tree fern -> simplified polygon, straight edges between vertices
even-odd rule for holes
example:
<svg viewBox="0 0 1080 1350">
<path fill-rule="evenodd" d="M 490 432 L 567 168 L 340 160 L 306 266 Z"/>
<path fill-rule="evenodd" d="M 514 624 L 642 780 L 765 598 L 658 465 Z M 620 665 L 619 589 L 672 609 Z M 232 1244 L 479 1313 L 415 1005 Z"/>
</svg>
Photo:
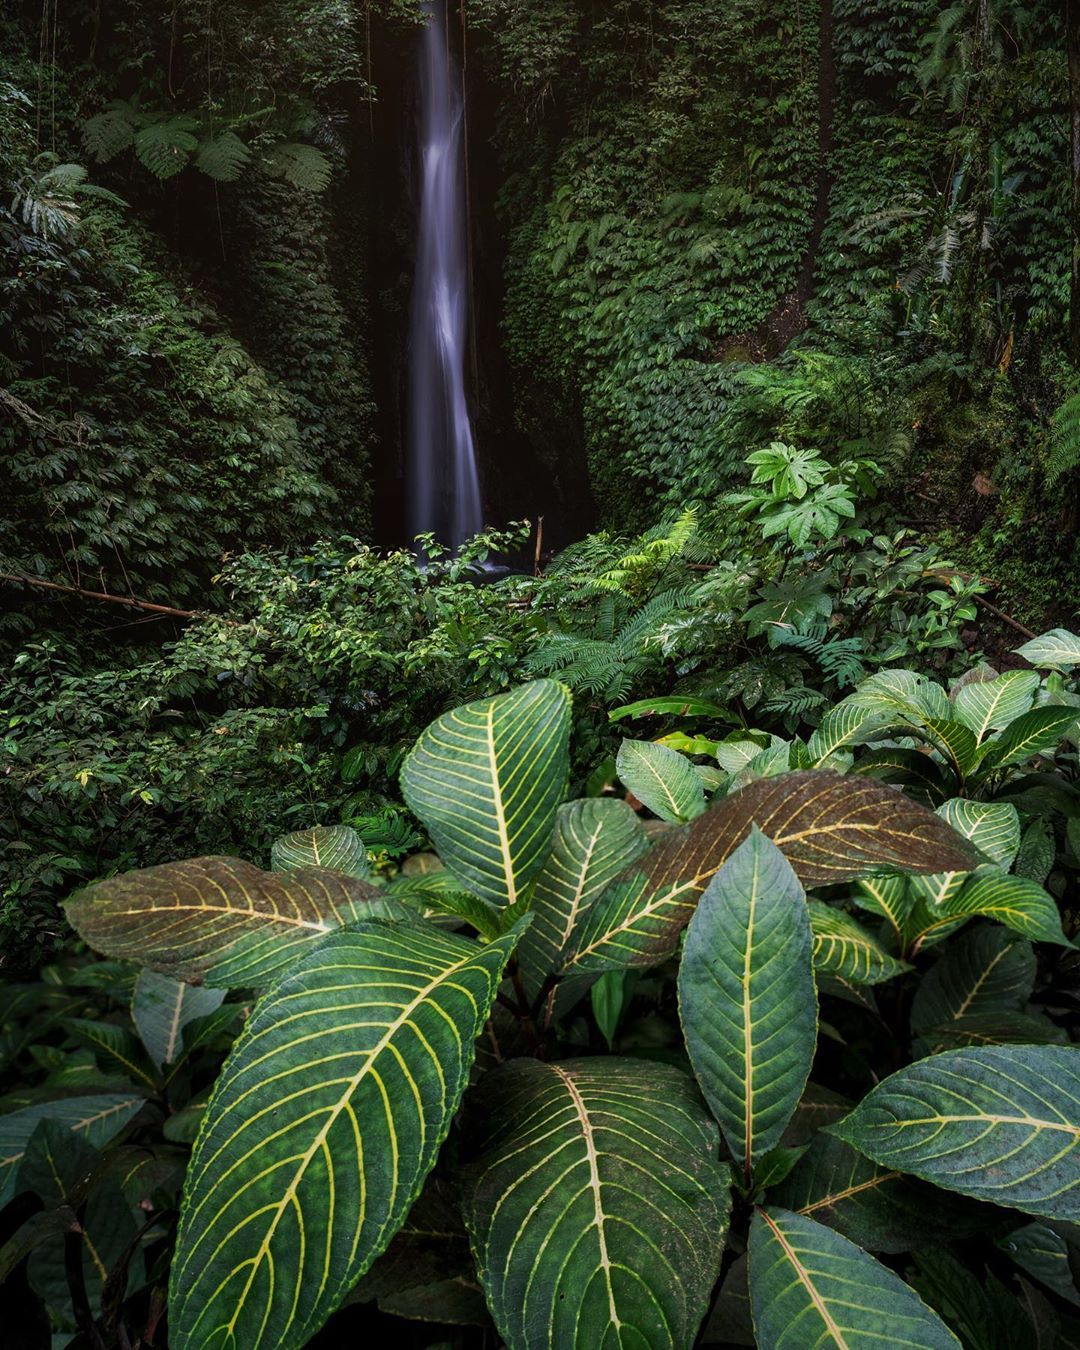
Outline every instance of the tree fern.
<svg viewBox="0 0 1080 1350">
<path fill-rule="evenodd" d="M 205 137 L 199 143 L 194 160 L 195 167 L 216 181 L 231 182 L 238 180 L 251 158 L 251 150 L 233 131 L 225 130 L 214 135 Z"/>
<path fill-rule="evenodd" d="M 142 164 L 159 179 L 169 179 L 183 170 L 188 164 L 199 143 L 192 131 L 198 122 L 192 116 L 184 114 L 153 122 L 139 129 L 134 136 L 135 153 Z"/>
<path fill-rule="evenodd" d="M 325 154 L 314 146 L 299 142 L 282 142 L 267 150 L 262 159 L 262 165 L 269 176 L 281 178 L 302 191 L 317 193 L 324 191 L 331 181 L 332 172 L 330 162 Z"/>
<path fill-rule="evenodd" d="M 82 140 L 87 153 L 99 162 L 106 162 L 133 145 L 135 133 L 133 112 L 128 105 L 113 104 L 109 109 L 86 120 L 82 127 Z"/>
</svg>

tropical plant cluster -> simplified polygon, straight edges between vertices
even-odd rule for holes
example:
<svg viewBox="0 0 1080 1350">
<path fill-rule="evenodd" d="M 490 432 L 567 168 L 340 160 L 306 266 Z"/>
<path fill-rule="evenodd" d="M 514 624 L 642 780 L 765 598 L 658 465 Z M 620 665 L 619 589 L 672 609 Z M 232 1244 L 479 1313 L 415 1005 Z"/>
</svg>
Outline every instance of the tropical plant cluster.
<svg viewBox="0 0 1080 1350">
<path fill-rule="evenodd" d="M 239 858 L 210 855 L 99 880 L 69 900 L 66 916 L 103 962 L 70 957 L 5 994 L 9 1061 L 32 1057 L 38 1070 L 6 1099 L 0 1128 L 2 1199 L 29 1212 L 0 1253 L 0 1274 L 18 1268 L 57 1326 L 131 1339 L 166 1322 L 169 1346 L 304 1345 L 333 1317 L 374 1328 L 395 1317 L 444 1323 L 467 1346 L 492 1328 L 507 1346 L 593 1345 L 614 1333 L 644 1345 L 871 1346 L 886 1327 L 918 1346 L 993 1345 L 1004 1315 L 1011 1345 L 1073 1335 L 1080 1189 L 1080 1050 L 1074 1046 L 1076 916 L 1058 906 L 1061 870 L 1075 867 L 1075 789 L 1046 770 L 1080 720 L 1066 675 L 1080 664 L 1080 638 L 1059 630 L 1026 650 L 1044 670 L 957 681 L 950 694 L 916 676 L 872 677 L 783 758 L 739 733 L 680 752 L 663 740 L 622 740 L 616 767 L 623 790 L 569 799 L 571 695 L 546 679 L 450 710 L 423 732 L 401 765 L 401 793 L 431 846 L 388 868 L 348 825 L 297 830 L 274 843 L 270 872 Z M 651 715 L 707 717 L 708 708 L 669 698 Z M 961 743 L 973 762 L 966 780 L 954 777 Z M 912 774 L 906 756 L 926 760 L 927 780 Z M 921 757 L 903 747 L 918 733 L 928 745 Z"/>
<path fill-rule="evenodd" d="M 417 174 L 412 121 L 420 0 L 218 0 L 206 5 L 13 0 L 0 20 L 0 1341 L 19 1350 L 263 1350 L 369 1342 L 418 1350 L 803 1349 L 1067 1350 L 1080 1346 L 1080 511 L 1080 7 L 993 0 L 449 0 L 446 38 L 463 71 L 472 341 L 467 363 L 490 524 L 458 548 L 404 536 L 402 473 Z"/>
</svg>

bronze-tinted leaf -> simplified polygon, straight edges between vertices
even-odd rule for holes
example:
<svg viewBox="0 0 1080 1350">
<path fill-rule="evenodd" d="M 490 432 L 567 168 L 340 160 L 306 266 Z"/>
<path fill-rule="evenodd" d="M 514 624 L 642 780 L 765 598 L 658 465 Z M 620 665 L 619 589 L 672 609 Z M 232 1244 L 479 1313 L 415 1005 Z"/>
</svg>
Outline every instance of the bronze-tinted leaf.
<svg viewBox="0 0 1080 1350">
<path fill-rule="evenodd" d="M 95 883 L 75 895 L 66 906 L 68 919 L 90 946 L 108 956 L 130 960 L 178 979 L 220 987 L 254 987 L 264 984 L 290 965 L 305 945 L 360 919 L 408 917 L 410 911 L 369 884 L 337 872 L 315 867 L 281 873 L 266 872 L 245 861 L 212 855 L 136 871 Z"/>
<path fill-rule="evenodd" d="M 710 879 L 755 824 L 784 852 L 804 886 L 843 882 L 885 867 L 917 873 L 972 870 L 978 860 L 970 846 L 945 821 L 885 783 L 860 776 L 813 771 L 760 779 L 719 803 L 678 833 L 672 832 L 643 861 L 618 878 L 587 914 L 574 946 L 573 970 L 593 970 L 654 964 L 670 952 Z"/>
</svg>

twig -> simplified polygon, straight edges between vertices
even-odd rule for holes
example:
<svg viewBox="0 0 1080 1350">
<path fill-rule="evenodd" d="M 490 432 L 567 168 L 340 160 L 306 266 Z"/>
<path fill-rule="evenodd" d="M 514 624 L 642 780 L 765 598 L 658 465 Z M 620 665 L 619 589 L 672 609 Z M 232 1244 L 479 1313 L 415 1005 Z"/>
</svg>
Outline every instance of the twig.
<svg viewBox="0 0 1080 1350">
<path fill-rule="evenodd" d="M 979 595 L 974 595 L 975 604 L 981 606 L 1000 620 L 1010 626 L 1028 639 L 1034 639 L 1037 635 L 1031 630 L 1007 614 L 991 602 Z"/>
<path fill-rule="evenodd" d="M 81 598 L 112 603 L 153 613 L 192 621 L 200 616 L 197 612 L 153 603 L 134 597 L 117 596 L 109 593 L 89 590 L 80 586 L 61 584 L 25 575 L 0 572 L 0 580 L 77 596 Z"/>
<path fill-rule="evenodd" d="M 537 527 L 534 560 L 534 576 L 539 576 L 541 569 L 542 550 L 544 527 L 544 517 L 540 515 L 537 521 Z"/>
</svg>

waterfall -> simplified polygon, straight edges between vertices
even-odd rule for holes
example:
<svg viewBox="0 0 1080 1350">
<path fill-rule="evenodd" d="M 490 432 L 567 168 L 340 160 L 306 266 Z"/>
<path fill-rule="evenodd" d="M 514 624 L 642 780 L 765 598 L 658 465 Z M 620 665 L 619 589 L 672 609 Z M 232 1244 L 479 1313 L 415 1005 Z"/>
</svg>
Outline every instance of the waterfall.
<svg viewBox="0 0 1080 1350">
<path fill-rule="evenodd" d="M 469 311 L 469 277 L 465 225 L 462 72 L 449 47 L 443 0 L 423 4 L 427 19 L 420 35 L 420 101 L 419 134 L 422 175 L 417 258 L 411 314 L 408 437 L 408 522 L 411 536 L 430 531 L 444 544 L 456 547 L 483 527 L 483 514 L 473 432 L 465 388 L 465 361 Z"/>
</svg>

